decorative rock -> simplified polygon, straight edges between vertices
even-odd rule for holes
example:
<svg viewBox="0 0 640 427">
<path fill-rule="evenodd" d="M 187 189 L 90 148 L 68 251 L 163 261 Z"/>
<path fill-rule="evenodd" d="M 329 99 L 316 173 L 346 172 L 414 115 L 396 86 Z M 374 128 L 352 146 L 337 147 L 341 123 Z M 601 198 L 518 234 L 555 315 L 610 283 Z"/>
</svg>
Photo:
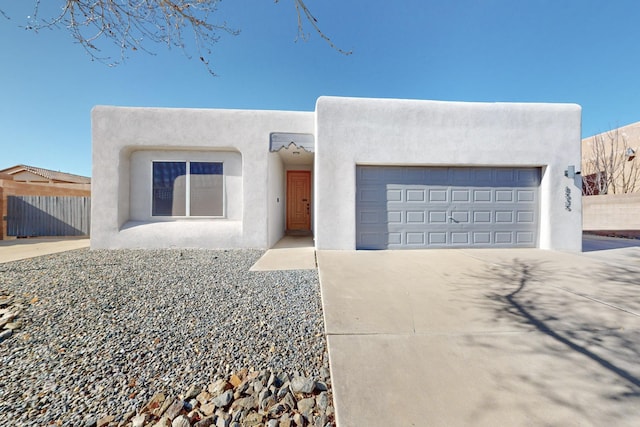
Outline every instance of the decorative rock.
<svg viewBox="0 0 640 427">
<path fill-rule="evenodd" d="M 320 414 L 316 419 L 315 423 L 315 427 L 324 427 L 328 424 L 327 420 L 327 416 L 324 414 Z"/>
<path fill-rule="evenodd" d="M 227 390 L 222 394 L 218 396 L 211 401 L 216 407 L 224 407 L 228 406 L 231 402 L 233 398 L 233 394 L 232 390 Z"/>
<path fill-rule="evenodd" d="M 147 420 L 147 415 L 143 413 L 138 415 L 137 415 L 130 421 L 132 422 L 131 427 L 143 427 L 145 424 Z"/>
<path fill-rule="evenodd" d="M 242 427 L 253 427 L 260 426 L 263 422 L 264 416 L 255 412 L 250 412 L 244 419 L 241 423 Z"/>
<path fill-rule="evenodd" d="M 327 384 L 321 381 L 317 381 L 315 384 L 315 390 L 320 392 L 324 392 L 328 391 L 328 387 Z"/>
<path fill-rule="evenodd" d="M 316 405 L 319 409 L 322 412 L 326 412 L 327 406 L 328 408 L 329 402 L 328 393 L 326 392 L 322 392 L 316 396 Z"/>
<path fill-rule="evenodd" d="M 171 427 L 191 427 L 191 423 L 189 419 L 189 418 L 184 415 L 181 415 L 172 420 Z"/>
<path fill-rule="evenodd" d="M 174 402 L 175 398 L 171 397 L 162 401 L 162 406 L 153 411 L 153 414 L 158 416 L 162 416 L 169 408 Z"/>
<path fill-rule="evenodd" d="M 307 394 L 313 392 L 315 385 L 315 381 L 311 378 L 301 377 L 303 376 L 297 376 L 292 379 L 290 386 L 292 392 L 296 394 L 301 393 L 305 393 Z"/>
<path fill-rule="evenodd" d="M 184 400 L 187 401 L 195 397 L 201 393 L 202 388 L 196 385 L 192 385 L 188 390 L 184 396 Z"/>
<path fill-rule="evenodd" d="M 272 393 L 267 389 L 263 389 L 258 395 L 258 403 L 260 404 L 269 397 L 270 397 Z"/>
<path fill-rule="evenodd" d="M 297 427 L 304 427 L 306 424 L 306 420 L 301 414 L 297 413 L 293 415 L 293 421 Z"/>
<path fill-rule="evenodd" d="M 171 420 L 166 416 L 162 416 L 157 422 L 157 423 L 152 426 L 154 427 L 171 427 Z"/>
<path fill-rule="evenodd" d="M 212 403 L 207 403 L 200 406 L 200 410 L 202 411 L 205 416 L 209 416 L 213 414 L 216 408 L 216 405 Z"/>
<path fill-rule="evenodd" d="M 213 417 L 207 417 L 203 419 L 194 424 L 193 427 L 210 427 L 212 424 L 213 426 L 214 419 Z"/>
<path fill-rule="evenodd" d="M 233 387 L 226 380 L 222 379 L 218 379 L 213 383 L 209 385 L 207 389 L 210 394 L 215 397 L 216 397 Z"/>
<path fill-rule="evenodd" d="M 164 414 L 164 416 L 165 416 L 172 420 L 173 419 L 177 417 L 184 408 L 184 401 L 179 399 L 176 399 L 169 407 Z"/>
<path fill-rule="evenodd" d="M 292 420 L 288 413 L 286 413 L 282 415 L 279 420 L 279 427 L 290 427 L 292 422 Z"/>
<path fill-rule="evenodd" d="M 227 414 L 221 414 L 223 415 L 217 417 L 215 426 L 218 427 L 229 427 L 229 426 L 231 422 L 231 416 Z"/>
<path fill-rule="evenodd" d="M 115 419 L 115 417 L 111 415 L 110 416 L 106 416 L 99 419 L 96 424 L 97 427 L 103 427 L 107 425 Z"/>
<path fill-rule="evenodd" d="M 283 399 L 281 401 L 282 404 L 290 410 L 292 410 L 296 408 L 296 401 L 294 397 L 293 397 L 291 393 L 287 393 Z"/>
<path fill-rule="evenodd" d="M 148 402 L 143 408 L 143 411 L 152 411 L 160 406 L 165 400 L 165 395 L 162 393 L 156 393 Z"/>
<path fill-rule="evenodd" d="M 125 413 L 120 422 L 119 425 L 123 426 L 129 422 L 133 417 L 136 414 L 135 411 L 130 411 L 126 413 Z"/>
<path fill-rule="evenodd" d="M 6 323 L 22 323 L 22 332 L 0 332 L 15 337 L 0 344 L 4 365 L 12 367 L 2 373 L 6 391 L 0 412 L 0 424 L 17 425 L 96 425 L 101 415 L 112 414 L 116 417 L 103 427 L 169 427 L 173 422 L 201 427 L 215 426 L 217 421 L 226 427 L 250 425 L 294 427 L 292 418 L 297 410 L 297 399 L 316 397 L 322 390 L 291 392 L 291 379 L 302 376 L 308 381 L 328 384 L 328 401 L 330 405 L 330 378 L 321 371 L 328 366 L 317 271 L 247 272 L 263 252 L 254 250 L 211 251 L 207 250 L 75 251 L 2 265 L 2 287 L 9 287 L 8 297 L 0 288 L 0 316 L 15 317 Z M 317 401 L 313 413 L 304 423 L 310 427 L 323 420 Z M 48 374 L 34 376 L 34 366 Z"/>
<path fill-rule="evenodd" d="M 22 321 L 18 320 L 19 321 L 7 323 L 4 327 L 5 329 L 16 330 L 22 328 Z"/>
<path fill-rule="evenodd" d="M 9 329 L 7 329 L 0 332 L 0 343 L 12 336 L 13 332 L 13 330 Z"/>
<path fill-rule="evenodd" d="M 259 408 L 259 412 L 263 414 L 267 413 L 269 409 L 270 408 L 277 403 L 273 396 L 269 396 L 260 402 Z"/>
<path fill-rule="evenodd" d="M 201 405 L 207 403 L 212 397 L 212 396 L 209 392 L 205 391 L 201 391 L 196 397 L 196 399 Z"/>
<path fill-rule="evenodd" d="M 186 415 L 189 420 L 191 424 L 197 423 L 199 421 L 206 416 L 198 409 L 194 409 L 196 410 L 192 410 Z"/>
<path fill-rule="evenodd" d="M 286 411 L 286 407 L 281 403 L 277 403 L 277 404 L 271 406 L 268 410 L 268 412 L 269 416 L 276 417 L 280 416 L 280 415 Z"/>
<path fill-rule="evenodd" d="M 235 412 L 239 409 L 250 409 L 256 406 L 256 400 L 255 398 L 251 396 L 246 396 L 248 397 L 241 398 L 234 401 L 231 406 L 231 411 Z"/>
<path fill-rule="evenodd" d="M 242 379 L 238 376 L 234 374 L 230 377 L 229 382 L 234 388 L 239 386 L 242 382 Z"/>
<path fill-rule="evenodd" d="M 297 406 L 299 411 L 306 416 L 307 415 L 311 413 L 315 405 L 315 398 L 312 397 L 308 398 L 302 399 L 297 402 Z"/>
<path fill-rule="evenodd" d="M 279 423 L 278 420 L 274 419 L 270 419 L 272 420 L 269 420 L 266 427 L 279 427 Z"/>
<path fill-rule="evenodd" d="M 328 368 L 324 367 L 320 369 L 320 374 L 322 378 L 326 380 L 329 379 L 330 379 L 330 371 Z"/>
</svg>

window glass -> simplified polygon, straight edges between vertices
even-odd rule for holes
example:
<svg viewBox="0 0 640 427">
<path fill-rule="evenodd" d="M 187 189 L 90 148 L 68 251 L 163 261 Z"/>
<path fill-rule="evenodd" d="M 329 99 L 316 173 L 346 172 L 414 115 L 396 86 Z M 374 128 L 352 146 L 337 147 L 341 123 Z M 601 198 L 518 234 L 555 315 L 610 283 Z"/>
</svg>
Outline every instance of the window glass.
<svg viewBox="0 0 640 427">
<path fill-rule="evenodd" d="M 223 164 L 218 162 L 190 162 L 190 216 L 223 216 Z"/>
<path fill-rule="evenodd" d="M 152 216 L 224 216 L 224 196 L 223 163 L 219 162 L 153 162 L 153 183 Z"/>
<path fill-rule="evenodd" d="M 153 188 L 152 211 L 152 216 L 184 216 L 186 207 L 186 166 L 185 162 L 153 162 Z"/>
</svg>

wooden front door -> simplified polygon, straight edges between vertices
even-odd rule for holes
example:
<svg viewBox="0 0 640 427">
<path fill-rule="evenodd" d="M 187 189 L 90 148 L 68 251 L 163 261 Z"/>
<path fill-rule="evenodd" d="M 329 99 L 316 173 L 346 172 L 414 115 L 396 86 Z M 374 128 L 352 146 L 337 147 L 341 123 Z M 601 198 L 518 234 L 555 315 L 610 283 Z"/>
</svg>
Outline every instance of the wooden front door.
<svg viewBox="0 0 640 427">
<path fill-rule="evenodd" d="M 310 230 L 311 220 L 310 221 L 311 197 L 311 175 L 310 171 L 287 171 L 287 195 L 286 218 L 286 226 L 287 230 Z"/>
</svg>

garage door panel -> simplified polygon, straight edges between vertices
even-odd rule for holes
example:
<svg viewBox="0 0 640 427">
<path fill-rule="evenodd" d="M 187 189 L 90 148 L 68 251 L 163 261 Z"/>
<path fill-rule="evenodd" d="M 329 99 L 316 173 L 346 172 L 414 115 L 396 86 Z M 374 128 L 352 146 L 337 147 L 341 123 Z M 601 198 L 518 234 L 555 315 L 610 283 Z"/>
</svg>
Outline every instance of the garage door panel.
<svg viewBox="0 0 640 427">
<path fill-rule="evenodd" d="M 451 192 L 451 201 L 454 202 L 468 202 L 470 199 L 470 190 L 464 189 L 452 189 Z"/>
<path fill-rule="evenodd" d="M 536 168 L 474 168 L 357 166 L 356 229 L 357 248 L 366 249 L 437 247 L 536 247 L 538 231 L 540 170 Z"/>
<path fill-rule="evenodd" d="M 395 189 L 389 188 L 391 189 L 387 189 L 386 193 L 388 202 L 405 202 L 406 198 L 403 197 L 404 193 L 402 189 Z"/>
<path fill-rule="evenodd" d="M 451 213 L 449 219 L 453 222 L 457 224 L 464 224 L 469 223 L 470 214 L 469 211 L 451 211 Z"/>
<path fill-rule="evenodd" d="M 491 232 L 485 231 L 481 231 L 477 232 L 473 232 L 472 234 L 473 244 L 478 245 L 487 245 L 492 243 L 491 236 Z"/>
<path fill-rule="evenodd" d="M 531 190 L 518 190 L 517 193 L 517 201 L 520 202 L 534 202 L 535 200 L 535 191 Z"/>
<path fill-rule="evenodd" d="M 516 237 L 517 243 L 521 245 L 525 245 L 534 244 L 535 242 L 535 234 L 532 232 L 516 232 Z"/>
<path fill-rule="evenodd" d="M 513 192 L 512 190 L 506 190 L 502 189 L 504 190 L 495 190 L 495 202 L 499 203 L 503 203 L 507 202 L 510 203 L 514 201 L 514 197 Z"/>
<path fill-rule="evenodd" d="M 518 211 L 517 214 L 517 223 L 522 224 L 533 224 L 535 220 L 535 212 L 533 211 Z"/>
<path fill-rule="evenodd" d="M 448 192 L 446 189 L 429 189 L 428 192 L 428 201 L 431 203 L 445 203 L 449 201 L 449 197 Z"/>
<path fill-rule="evenodd" d="M 405 194 L 405 198 L 408 203 L 423 203 L 427 200 L 426 195 L 426 190 L 424 189 L 407 189 Z"/>
<path fill-rule="evenodd" d="M 492 213 L 489 209 L 484 211 L 474 211 L 473 214 L 473 222 L 476 224 L 488 224 L 492 222 Z"/>
<path fill-rule="evenodd" d="M 388 211 L 387 214 L 387 222 L 390 224 L 402 224 L 403 222 L 403 212 L 401 211 Z"/>
<path fill-rule="evenodd" d="M 469 232 L 452 232 L 450 233 L 451 239 L 451 244 L 454 245 L 465 245 L 465 246 L 469 244 Z"/>
<path fill-rule="evenodd" d="M 428 213 L 429 223 L 432 224 L 446 224 L 447 222 L 447 211 L 431 211 Z"/>
<path fill-rule="evenodd" d="M 478 203 L 482 203 L 484 202 L 488 203 L 492 202 L 493 198 L 493 196 L 492 198 L 493 192 L 489 189 L 476 189 L 474 190 L 473 191 L 473 201 Z"/>
<path fill-rule="evenodd" d="M 407 211 L 406 214 L 406 223 L 409 224 L 418 224 L 423 225 L 428 223 L 426 220 L 426 216 L 424 211 Z"/>
</svg>

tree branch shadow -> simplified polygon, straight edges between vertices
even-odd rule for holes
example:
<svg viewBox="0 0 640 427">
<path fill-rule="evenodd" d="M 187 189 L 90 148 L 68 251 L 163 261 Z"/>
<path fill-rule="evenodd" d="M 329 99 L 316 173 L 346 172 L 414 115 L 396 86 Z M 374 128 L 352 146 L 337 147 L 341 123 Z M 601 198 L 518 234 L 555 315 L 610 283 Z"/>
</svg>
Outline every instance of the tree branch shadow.
<svg viewBox="0 0 640 427">
<path fill-rule="evenodd" d="M 559 343 L 587 357 L 605 369 L 634 386 L 640 388 L 640 379 L 628 371 L 609 361 L 583 346 L 574 341 L 570 338 L 571 332 L 564 336 L 557 332 L 544 321 L 539 318 L 531 308 L 525 303 L 521 303 L 519 300 L 526 291 L 526 287 L 530 284 L 533 275 L 532 266 L 521 262 L 516 267 L 518 272 L 518 287 L 514 290 L 501 298 L 514 310 L 510 312 L 515 313 L 540 332 L 550 337 Z M 518 264 L 518 259 L 514 260 Z"/>
<path fill-rule="evenodd" d="M 577 272 L 562 268 L 553 263 L 514 258 L 508 261 L 487 266 L 484 272 L 471 275 L 475 286 L 485 284 L 484 298 L 481 302 L 494 312 L 494 321 L 514 323 L 534 332 L 543 334 L 555 343 L 556 352 L 547 347 L 544 351 L 554 351 L 554 356 L 565 358 L 577 354 L 589 361 L 585 363 L 601 381 L 606 377 L 626 390 L 617 395 L 608 395 L 608 399 L 640 398 L 640 377 L 633 369 L 640 357 L 640 346 L 630 333 L 620 326 L 617 320 L 635 313 L 616 313 L 616 305 L 605 307 L 599 300 L 565 288 L 565 281 L 572 275 L 574 279 L 588 272 Z M 617 267 L 604 268 L 599 265 L 595 278 L 612 292 L 620 284 L 633 287 L 633 292 L 625 288 L 616 295 L 618 300 L 635 295 L 640 288 L 640 268 L 628 265 L 622 265 Z M 605 310 L 614 310 L 601 316 L 594 311 L 589 311 L 590 307 Z M 543 351 L 532 343 L 528 350 L 533 353 Z M 611 318 L 612 314 L 614 319 L 610 322 L 604 320 Z M 537 387 L 545 387 L 540 382 Z"/>
</svg>

